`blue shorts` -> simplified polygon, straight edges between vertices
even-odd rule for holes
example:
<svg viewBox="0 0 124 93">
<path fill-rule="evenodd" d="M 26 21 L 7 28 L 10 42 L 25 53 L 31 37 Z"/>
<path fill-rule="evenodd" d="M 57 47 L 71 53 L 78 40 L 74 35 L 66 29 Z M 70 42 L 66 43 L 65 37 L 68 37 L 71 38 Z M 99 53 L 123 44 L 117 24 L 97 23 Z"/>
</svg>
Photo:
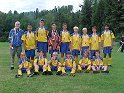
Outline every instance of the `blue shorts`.
<svg viewBox="0 0 124 93">
<path fill-rule="evenodd" d="M 60 50 L 61 53 L 67 53 L 68 50 L 69 52 L 69 42 L 65 42 L 67 43 L 61 43 Z"/>
<path fill-rule="evenodd" d="M 22 73 L 25 73 L 27 68 L 23 68 L 21 69 Z"/>
<path fill-rule="evenodd" d="M 39 71 L 43 71 L 43 66 L 39 66 Z"/>
<path fill-rule="evenodd" d="M 72 54 L 73 56 L 77 56 L 80 55 L 80 51 L 78 50 L 72 50 Z"/>
<path fill-rule="evenodd" d="M 89 67 L 87 66 L 81 66 L 82 69 L 85 70 Z"/>
<path fill-rule="evenodd" d="M 59 50 L 52 50 L 52 49 L 48 51 L 50 52 L 48 53 L 53 54 L 53 52 L 55 52 L 59 53 Z"/>
<path fill-rule="evenodd" d="M 105 54 L 111 54 L 112 50 L 111 47 L 104 47 L 103 52 Z"/>
<path fill-rule="evenodd" d="M 38 53 L 39 52 L 42 50 L 46 53 L 48 52 L 48 43 L 46 42 L 37 42 Z"/>
<path fill-rule="evenodd" d="M 81 53 L 83 56 L 84 51 L 90 48 L 88 47 L 90 46 L 84 46 L 86 47 L 82 47 Z"/>
<path fill-rule="evenodd" d="M 66 72 L 67 71 L 71 71 L 72 69 L 72 67 L 65 67 Z"/>
<path fill-rule="evenodd" d="M 30 49 L 32 50 L 25 50 L 26 56 L 28 58 L 36 56 L 35 55 L 35 49 Z"/>
<path fill-rule="evenodd" d="M 90 54 L 91 57 L 95 56 L 95 51 L 97 50 L 92 50 L 91 49 Z"/>
<path fill-rule="evenodd" d="M 51 70 L 53 71 L 57 71 L 58 67 L 56 66 L 51 66 Z"/>
</svg>

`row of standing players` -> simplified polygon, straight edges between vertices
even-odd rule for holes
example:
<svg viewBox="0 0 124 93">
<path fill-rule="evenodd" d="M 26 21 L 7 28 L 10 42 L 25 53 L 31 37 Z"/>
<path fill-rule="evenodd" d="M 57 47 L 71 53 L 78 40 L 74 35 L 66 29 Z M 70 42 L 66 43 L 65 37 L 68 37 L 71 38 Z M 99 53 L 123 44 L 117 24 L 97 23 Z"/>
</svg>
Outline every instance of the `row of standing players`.
<svg viewBox="0 0 124 93">
<path fill-rule="evenodd" d="M 67 52 L 68 51 L 70 50 L 74 58 L 75 63 L 77 64 L 79 63 L 78 58 L 78 56 L 80 53 L 81 52 L 83 58 L 85 50 L 90 51 L 90 59 L 92 59 L 94 55 L 96 50 L 100 50 L 100 46 L 102 46 L 104 56 L 103 60 L 103 64 L 106 65 L 111 66 L 111 52 L 113 44 L 112 45 L 113 41 L 114 35 L 112 31 L 110 30 L 108 25 L 105 25 L 105 29 L 101 34 L 101 36 L 97 34 L 96 29 L 96 27 L 92 27 L 93 34 L 89 35 L 87 33 L 87 28 L 83 28 L 82 30 L 83 34 L 82 37 L 78 32 L 79 28 L 76 26 L 73 28 L 74 32 L 72 35 L 70 35 L 68 30 L 67 29 L 67 25 L 65 22 L 63 25 L 63 29 L 60 34 L 60 36 L 56 29 L 56 25 L 54 22 L 52 25 L 52 31 L 50 32 L 49 33 L 44 25 L 44 20 L 40 20 L 40 26 L 36 31 L 36 33 L 35 34 L 32 30 L 32 26 L 29 24 L 27 28 L 28 30 L 29 31 L 25 31 L 22 36 L 20 34 L 20 41 L 23 41 L 25 53 L 26 53 L 26 57 L 32 61 L 30 62 L 34 62 L 35 50 L 37 45 L 37 48 L 39 53 L 42 49 L 44 51 L 44 55 L 46 58 L 46 54 L 48 50 L 51 55 L 51 57 L 54 52 L 60 52 L 61 54 L 60 63 L 64 62 L 64 57 Z M 19 35 L 18 37 L 20 31 L 16 31 L 15 28 L 10 31 L 9 38 L 10 46 L 11 50 L 11 54 L 15 54 L 15 52 L 19 50 L 17 45 L 22 42 L 19 42 Z M 13 69 L 14 68 L 13 64 L 14 64 L 13 60 L 14 60 L 12 55 L 11 69 L 12 68 Z M 107 54 L 109 55 L 108 60 L 108 65 L 106 62 L 107 58 Z M 19 22 L 16 22 L 15 25 L 16 27 Z M 20 58 L 19 54 L 17 52 L 17 54 L 19 57 Z M 21 55 L 21 52 L 20 53 Z"/>
</svg>

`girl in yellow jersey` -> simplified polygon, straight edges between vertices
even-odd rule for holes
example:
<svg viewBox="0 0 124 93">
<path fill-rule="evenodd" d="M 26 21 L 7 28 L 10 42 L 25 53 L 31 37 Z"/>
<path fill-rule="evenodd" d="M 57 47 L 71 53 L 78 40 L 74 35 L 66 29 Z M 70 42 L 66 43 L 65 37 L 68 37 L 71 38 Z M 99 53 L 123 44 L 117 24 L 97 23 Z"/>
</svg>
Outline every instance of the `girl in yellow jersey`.
<svg viewBox="0 0 124 93">
<path fill-rule="evenodd" d="M 53 52 L 52 56 L 49 62 L 48 61 L 48 65 L 49 71 L 53 72 L 51 71 L 57 71 L 56 75 L 61 75 L 62 73 L 62 67 L 61 69 L 62 65 L 59 59 L 58 58 L 58 53 L 57 52 Z"/>
<path fill-rule="evenodd" d="M 105 65 L 107 64 L 108 66 L 111 66 L 112 60 L 111 55 L 113 44 L 113 40 L 115 37 L 112 31 L 108 29 L 110 28 L 109 27 L 107 23 L 105 26 L 105 30 L 102 32 L 101 37 L 102 43 L 102 47 L 104 55 L 103 61 Z M 109 56 L 108 60 L 108 64 L 106 62 L 107 60 L 106 56 L 107 58 L 107 54 Z"/>
<path fill-rule="evenodd" d="M 78 55 L 80 55 L 81 41 L 81 37 L 79 33 L 78 32 L 79 28 L 76 26 L 73 28 L 74 32 L 71 36 L 71 44 L 70 42 L 72 54 L 74 57 L 76 64 L 78 64 Z"/>
<path fill-rule="evenodd" d="M 85 50 L 84 51 L 83 57 L 80 59 L 79 63 L 77 72 L 78 71 L 79 72 L 83 71 L 87 73 L 91 70 L 91 62 L 89 58 L 88 57 L 88 52 L 89 51 Z"/>
<path fill-rule="evenodd" d="M 40 27 L 36 30 L 36 36 L 37 44 L 38 52 L 41 52 L 39 51 L 44 50 L 44 54 L 45 52 L 44 56 L 46 56 L 46 54 L 48 51 L 48 31 L 46 27 L 44 26 L 45 22 L 43 19 L 41 19 L 39 25 L 40 23 Z"/>
<path fill-rule="evenodd" d="M 30 23 L 27 27 L 28 31 L 24 32 L 24 34 L 21 39 L 23 40 L 24 48 L 26 55 L 26 56 L 29 60 L 30 58 L 31 60 L 32 65 L 33 65 L 35 53 L 36 45 L 36 38 L 35 34 L 32 30 L 32 26 Z"/>
<path fill-rule="evenodd" d="M 71 52 L 68 51 L 66 54 L 66 56 L 62 65 L 62 75 L 66 75 L 66 72 L 70 71 L 71 74 L 69 75 L 74 76 L 75 76 L 76 66 L 76 64 L 71 53 Z"/>
<path fill-rule="evenodd" d="M 68 30 L 67 29 L 67 24 L 65 23 L 64 22 L 62 27 L 63 29 L 60 34 L 61 43 L 60 47 L 61 57 L 61 62 L 65 61 L 64 60 L 64 56 L 67 52 L 68 50 L 69 52 L 70 39 L 70 34 Z"/>
<path fill-rule="evenodd" d="M 93 62 L 92 63 L 92 67 L 93 73 L 99 73 L 101 71 L 103 73 L 109 73 L 107 65 L 105 65 L 103 64 L 103 60 L 101 56 L 100 58 L 100 52 L 101 51 L 97 50 L 95 51 L 95 55 L 92 60 Z"/>
<path fill-rule="evenodd" d="M 43 71 L 43 75 L 47 75 L 48 68 L 47 67 L 47 60 L 45 56 L 44 57 L 44 52 L 45 51 L 41 50 L 38 56 L 35 58 L 34 63 L 34 71 L 35 69 L 34 73 L 35 75 L 39 75 L 39 71 Z"/>
<path fill-rule="evenodd" d="M 101 40 L 100 36 L 98 35 L 96 31 L 97 31 L 96 28 L 96 26 L 92 27 L 92 32 L 93 32 L 90 36 L 90 55 L 92 59 L 94 55 L 95 57 L 95 52 L 96 50 L 100 50 L 100 46 Z"/>
<path fill-rule="evenodd" d="M 27 72 L 27 77 L 32 77 L 34 75 L 32 74 L 31 73 L 31 68 L 32 66 L 29 59 L 27 58 L 24 52 L 21 52 L 20 58 L 21 58 L 19 62 L 18 75 L 17 73 L 16 78 L 18 78 L 22 77 L 22 73 L 25 72 Z"/>
<path fill-rule="evenodd" d="M 87 33 L 87 28 L 83 28 L 82 31 L 83 34 L 81 38 L 81 48 L 82 46 L 81 51 L 82 57 L 83 55 L 85 50 L 89 50 L 90 48 L 90 38 L 88 34 Z"/>
</svg>

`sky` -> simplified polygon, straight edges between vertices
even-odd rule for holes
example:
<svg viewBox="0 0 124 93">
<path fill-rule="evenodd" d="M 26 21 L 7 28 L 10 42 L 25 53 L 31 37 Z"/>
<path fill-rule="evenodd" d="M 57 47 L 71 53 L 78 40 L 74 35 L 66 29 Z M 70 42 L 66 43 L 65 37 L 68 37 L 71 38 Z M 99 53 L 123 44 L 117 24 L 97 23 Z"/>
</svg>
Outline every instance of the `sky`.
<svg viewBox="0 0 124 93">
<path fill-rule="evenodd" d="M 83 0 L 0 0 L 0 11 L 7 13 L 9 10 L 13 10 L 11 11 L 17 10 L 20 14 L 20 12 L 24 12 L 35 11 L 37 7 L 38 8 L 40 9 L 38 10 L 45 10 L 43 9 L 49 10 L 53 9 L 55 6 L 72 5 L 74 6 L 74 11 L 76 11 L 80 9 L 79 5 L 82 4 Z"/>
</svg>

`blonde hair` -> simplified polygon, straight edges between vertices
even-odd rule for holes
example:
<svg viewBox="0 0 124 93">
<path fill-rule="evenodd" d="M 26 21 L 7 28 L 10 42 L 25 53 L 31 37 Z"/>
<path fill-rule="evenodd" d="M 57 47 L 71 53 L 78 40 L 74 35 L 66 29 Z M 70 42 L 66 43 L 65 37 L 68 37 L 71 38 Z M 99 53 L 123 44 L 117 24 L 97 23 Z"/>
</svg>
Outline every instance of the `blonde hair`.
<svg viewBox="0 0 124 93">
<path fill-rule="evenodd" d="M 76 30 L 80 29 L 76 26 L 74 26 L 73 29 L 78 29 Z"/>
</svg>

